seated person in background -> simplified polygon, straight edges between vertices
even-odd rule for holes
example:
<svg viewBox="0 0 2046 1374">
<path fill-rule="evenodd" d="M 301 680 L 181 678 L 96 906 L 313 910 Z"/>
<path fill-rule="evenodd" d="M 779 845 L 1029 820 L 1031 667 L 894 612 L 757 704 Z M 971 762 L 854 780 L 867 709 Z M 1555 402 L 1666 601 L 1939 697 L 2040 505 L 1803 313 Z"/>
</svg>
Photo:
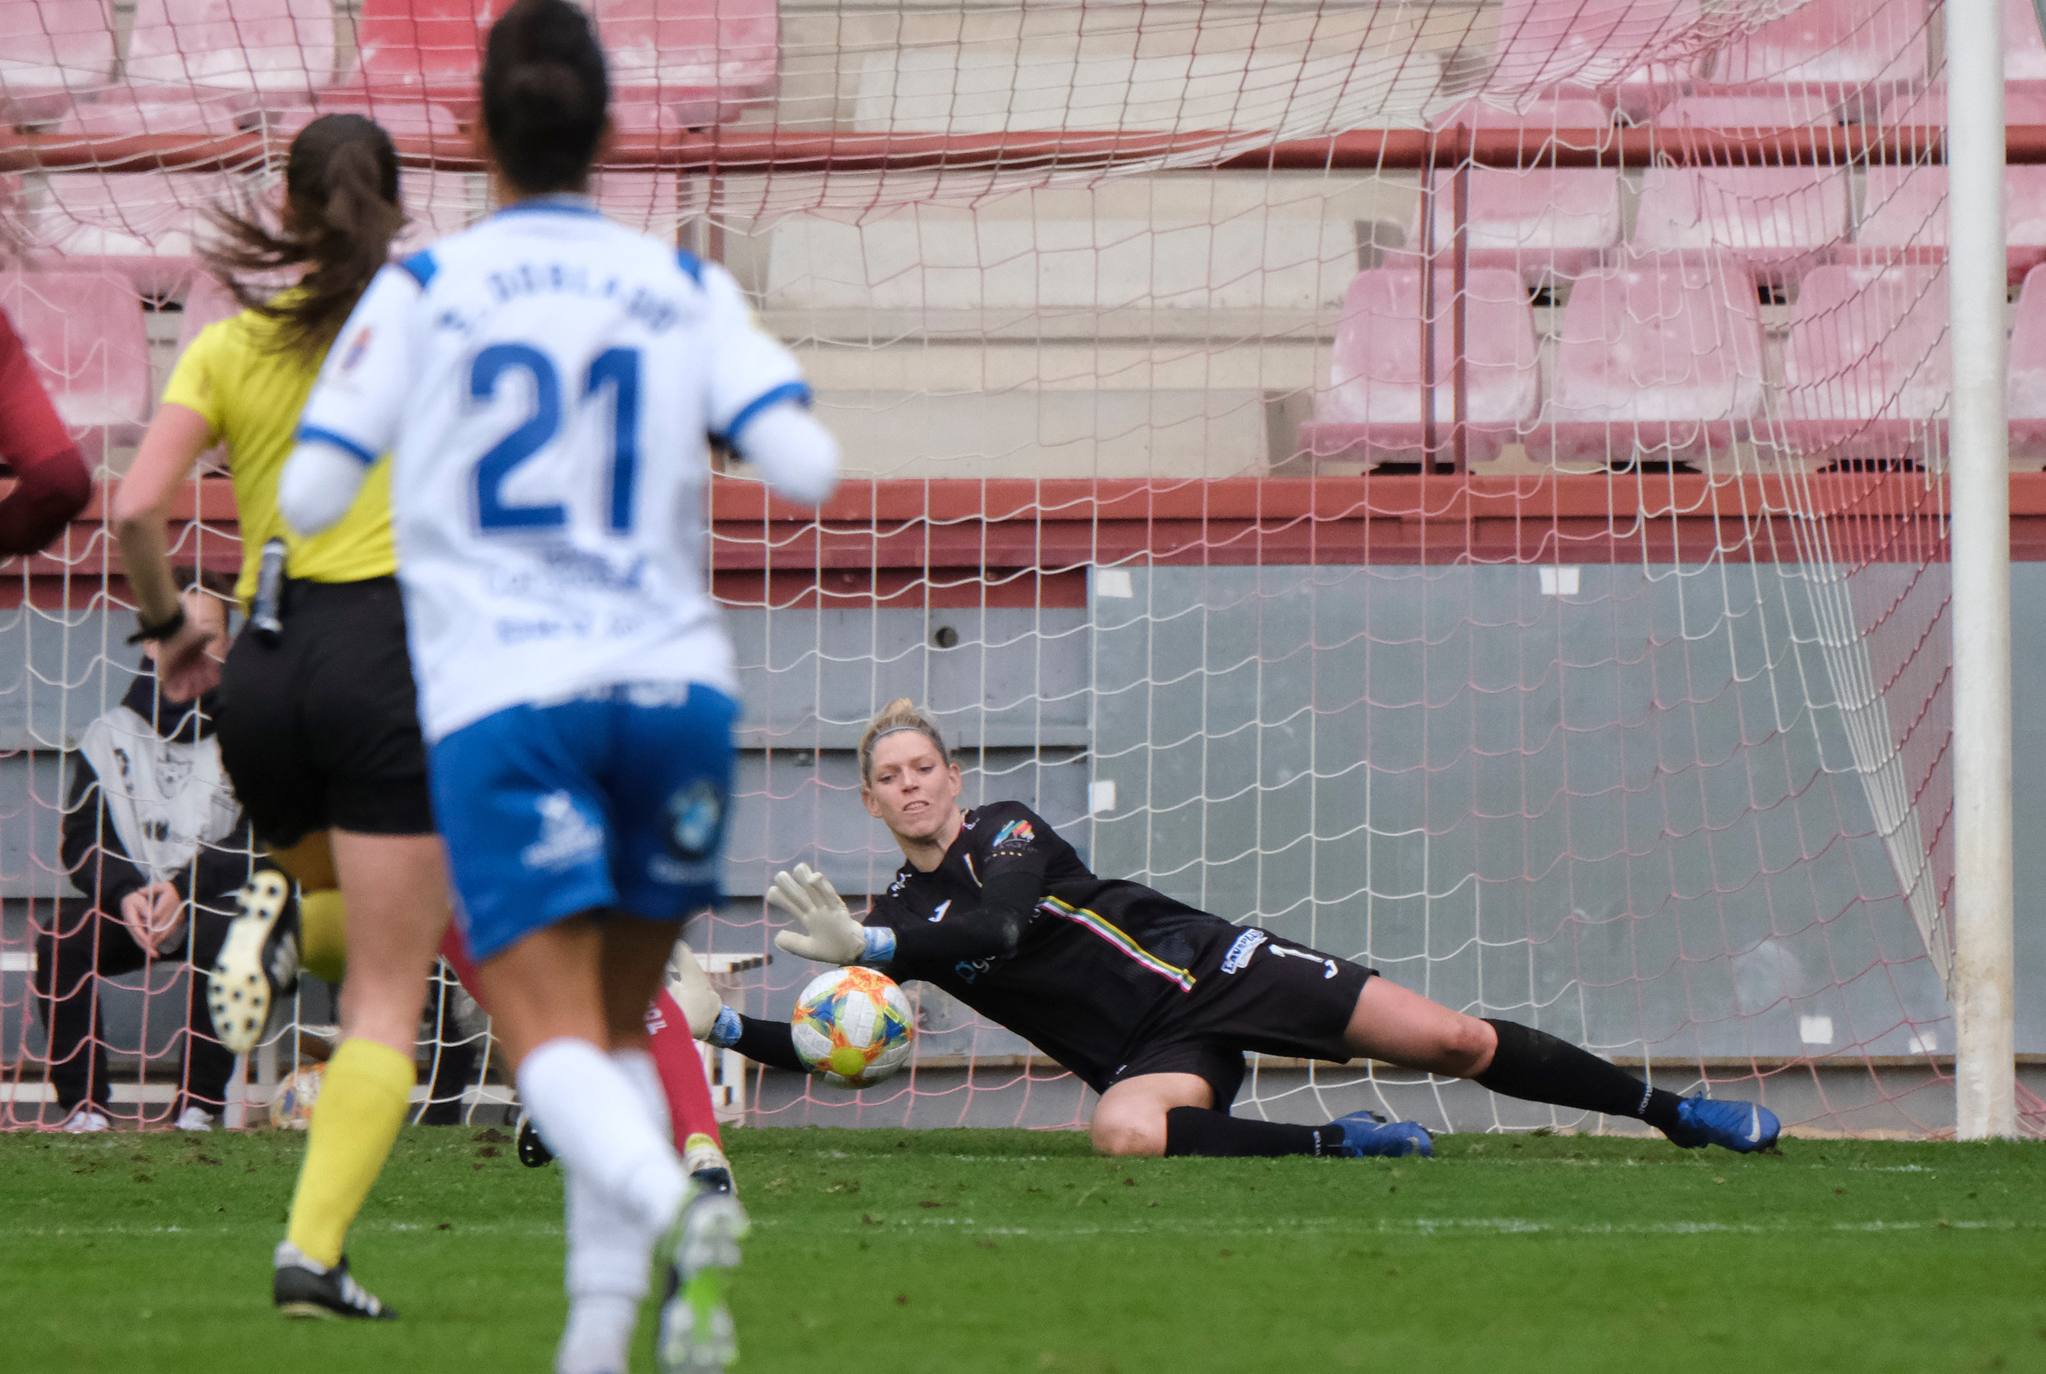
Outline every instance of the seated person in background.
<svg viewBox="0 0 2046 1374">
<path fill-rule="evenodd" d="M 216 959 L 250 868 L 251 832 L 222 769 L 208 697 L 179 700 L 160 687 L 153 669 L 157 645 L 144 646 L 145 663 L 122 703 L 88 724 L 74 754 L 62 833 L 62 859 L 86 904 L 64 903 L 50 927 L 36 931 L 35 991 L 47 1033 L 51 1077 L 69 1132 L 101 1131 L 111 1125 L 106 1040 L 99 1022 L 98 983 L 101 978 L 190 964 L 200 972 L 188 980 L 180 1089 L 172 1116 L 180 1130 L 209 1130 L 221 1108 L 234 1059 L 211 1034 L 204 973 Z M 210 653 L 224 653 L 228 640 L 225 602 L 196 584 L 184 591 L 185 614 L 211 634 Z"/>
</svg>

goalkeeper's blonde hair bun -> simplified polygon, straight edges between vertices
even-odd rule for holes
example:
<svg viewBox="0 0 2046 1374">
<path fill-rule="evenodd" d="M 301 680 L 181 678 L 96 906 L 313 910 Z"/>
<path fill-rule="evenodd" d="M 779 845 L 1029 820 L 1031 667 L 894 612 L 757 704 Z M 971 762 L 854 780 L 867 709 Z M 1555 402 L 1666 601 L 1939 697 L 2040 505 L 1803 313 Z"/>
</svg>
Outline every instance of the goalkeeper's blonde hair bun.
<svg viewBox="0 0 2046 1374">
<path fill-rule="evenodd" d="M 946 763 L 950 763 L 950 755 L 941 733 L 930 717 L 909 698 L 900 697 L 890 701 L 871 719 L 860 737 L 858 749 L 863 784 L 871 780 L 873 749 L 880 738 L 900 730 L 913 730 L 927 737 Z"/>
</svg>

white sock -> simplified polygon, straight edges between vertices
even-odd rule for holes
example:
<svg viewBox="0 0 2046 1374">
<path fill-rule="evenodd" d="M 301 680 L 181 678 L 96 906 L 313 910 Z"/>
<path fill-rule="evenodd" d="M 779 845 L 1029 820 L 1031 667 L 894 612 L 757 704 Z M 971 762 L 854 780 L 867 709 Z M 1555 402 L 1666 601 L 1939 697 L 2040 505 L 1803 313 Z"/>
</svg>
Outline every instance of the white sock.
<svg viewBox="0 0 2046 1374">
<path fill-rule="evenodd" d="M 633 1086 L 640 1101 L 647 1111 L 661 1137 L 672 1142 L 673 1127 L 665 1090 L 651 1052 L 639 1049 L 612 1050 L 610 1057 Z"/>
<path fill-rule="evenodd" d="M 566 1287 L 570 1302 L 568 1321 L 556 1355 L 556 1374 L 625 1374 L 630 1364 L 630 1350 L 640 1308 L 649 1286 L 649 1269 L 657 1234 L 646 1229 L 639 1218 L 602 1195 L 587 1179 L 570 1169 L 566 1182 L 567 1257 Z"/>
<path fill-rule="evenodd" d="M 581 1174 L 598 1193 L 655 1235 L 666 1232 L 691 1188 L 672 1146 L 655 1127 L 630 1076 L 591 1042 L 564 1037 L 546 1042 L 528 1055 L 516 1073 L 519 1093 L 545 1141 L 571 1174 Z"/>
</svg>

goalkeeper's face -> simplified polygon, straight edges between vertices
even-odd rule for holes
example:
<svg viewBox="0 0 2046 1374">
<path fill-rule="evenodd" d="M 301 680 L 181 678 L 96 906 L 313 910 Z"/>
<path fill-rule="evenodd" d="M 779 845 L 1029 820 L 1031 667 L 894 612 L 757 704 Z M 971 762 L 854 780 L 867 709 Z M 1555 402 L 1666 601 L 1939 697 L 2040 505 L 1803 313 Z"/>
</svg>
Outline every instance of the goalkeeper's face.
<svg viewBox="0 0 2046 1374">
<path fill-rule="evenodd" d="M 923 841 L 956 833 L 959 821 L 960 771 L 956 763 L 947 763 L 931 740 L 918 731 L 904 731 L 883 737 L 873 748 L 871 775 L 861 792 L 869 813 L 882 821 L 899 840 Z"/>
</svg>

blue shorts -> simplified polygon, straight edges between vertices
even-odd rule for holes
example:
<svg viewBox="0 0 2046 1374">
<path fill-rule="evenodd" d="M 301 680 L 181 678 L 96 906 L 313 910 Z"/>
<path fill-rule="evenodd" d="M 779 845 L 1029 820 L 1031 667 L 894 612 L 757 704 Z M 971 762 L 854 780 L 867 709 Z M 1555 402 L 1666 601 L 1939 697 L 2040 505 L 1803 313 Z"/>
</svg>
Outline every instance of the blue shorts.
<svg viewBox="0 0 2046 1374">
<path fill-rule="evenodd" d="M 734 766 L 733 730 L 739 705 L 715 688 L 661 685 L 620 686 L 554 704 L 510 707 L 457 730 L 430 746 L 428 761 L 435 819 L 448 847 L 458 921 L 476 959 L 487 960 L 536 930 L 594 910 L 672 922 L 719 900 L 721 855 Z"/>
</svg>

